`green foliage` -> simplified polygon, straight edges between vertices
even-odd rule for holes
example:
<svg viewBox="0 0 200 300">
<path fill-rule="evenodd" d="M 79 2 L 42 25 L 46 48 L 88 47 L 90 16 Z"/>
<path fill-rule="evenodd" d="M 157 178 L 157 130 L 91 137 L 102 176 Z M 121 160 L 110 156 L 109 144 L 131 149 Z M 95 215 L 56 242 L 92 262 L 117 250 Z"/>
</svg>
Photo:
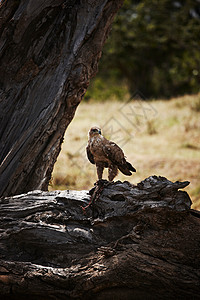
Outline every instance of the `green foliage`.
<svg viewBox="0 0 200 300">
<path fill-rule="evenodd" d="M 91 82 L 90 87 L 86 93 L 85 98 L 85 100 L 89 100 L 91 99 L 103 102 L 107 100 L 107 99 L 118 100 L 123 100 L 126 96 L 128 92 L 127 86 L 122 82 L 117 82 L 116 78 L 114 77 L 115 78 L 112 77 L 107 80 L 106 80 L 100 76 Z"/>
<path fill-rule="evenodd" d="M 154 98 L 163 97 L 167 98 L 171 96 L 182 95 L 186 93 L 196 93 L 199 91 L 200 71 L 200 53 L 199 49 L 200 35 L 200 5 L 199 0 L 189 0 L 179 1 L 165 0 L 161 1 L 155 0 L 146 0 L 140 1 L 126 0 L 123 7 L 119 12 L 114 22 L 112 32 L 104 48 L 102 59 L 99 66 L 99 72 L 96 85 L 101 81 L 105 82 L 104 90 L 109 89 L 109 84 L 105 87 L 111 77 L 118 84 L 119 80 L 126 80 L 129 90 L 132 94 L 137 90 L 141 91 L 147 98 Z"/>
</svg>

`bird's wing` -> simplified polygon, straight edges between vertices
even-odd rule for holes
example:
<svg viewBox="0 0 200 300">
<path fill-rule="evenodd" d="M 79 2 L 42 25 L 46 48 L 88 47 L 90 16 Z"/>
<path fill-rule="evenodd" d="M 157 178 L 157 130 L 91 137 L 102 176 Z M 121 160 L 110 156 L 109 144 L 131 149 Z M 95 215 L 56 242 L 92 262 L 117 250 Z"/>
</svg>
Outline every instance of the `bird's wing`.
<svg viewBox="0 0 200 300">
<path fill-rule="evenodd" d="M 114 164 L 118 165 L 123 163 L 125 159 L 124 154 L 122 150 L 116 143 L 109 141 L 105 139 L 105 141 L 103 143 L 103 150 L 107 158 Z"/>
<path fill-rule="evenodd" d="M 117 166 L 122 173 L 126 175 L 132 175 L 131 171 L 132 172 L 136 172 L 136 170 L 130 163 L 126 161 L 123 151 L 118 145 L 113 142 L 109 141 L 105 139 L 103 150 L 106 156 L 113 164 L 117 165 Z"/>
<path fill-rule="evenodd" d="M 86 150 L 87 156 L 89 161 L 93 164 L 95 164 L 94 157 L 90 150 L 89 144 L 88 146 L 87 144 Z"/>
</svg>

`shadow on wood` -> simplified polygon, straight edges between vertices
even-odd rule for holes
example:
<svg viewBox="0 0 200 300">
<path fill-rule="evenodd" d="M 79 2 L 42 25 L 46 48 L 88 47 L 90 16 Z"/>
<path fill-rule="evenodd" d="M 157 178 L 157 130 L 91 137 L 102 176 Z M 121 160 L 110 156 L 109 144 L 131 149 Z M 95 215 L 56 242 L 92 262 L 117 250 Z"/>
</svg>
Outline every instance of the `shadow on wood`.
<svg viewBox="0 0 200 300">
<path fill-rule="evenodd" d="M 187 193 L 179 190 L 187 186 L 189 182 L 177 182 L 173 183 L 163 177 L 151 176 L 135 186 L 127 182 L 106 183 L 101 193 L 85 211 L 81 206 L 88 206 L 93 188 L 90 193 L 86 191 L 59 191 L 49 192 L 35 191 L 20 195 L 1 199 L 0 220 L 0 260 L 0 291 L 1 299 L 47 299 L 194 299 L 200 299 L 199 293 L 200 279 L 200 217 L 199 212 L 190 209 L 191 201 Z"/>
</svg>

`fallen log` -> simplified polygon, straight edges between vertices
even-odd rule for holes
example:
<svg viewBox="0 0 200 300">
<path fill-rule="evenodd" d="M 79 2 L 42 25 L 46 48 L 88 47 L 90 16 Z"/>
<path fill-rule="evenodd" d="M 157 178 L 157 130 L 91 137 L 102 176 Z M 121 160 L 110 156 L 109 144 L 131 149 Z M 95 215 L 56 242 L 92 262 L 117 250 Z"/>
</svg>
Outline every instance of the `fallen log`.
<svg viewBox="0 0 200 300">
<path fill-rule="evenodd" d="M 191 210 L 191 200 L 187 193 L 179 190 L 187 186 L 189 182 L 172 182 L 163 177 L 151 176 L 135 186 L 127 182 L 113 182 L 101 181 L 90 191 L 55 191 L 51 192 L 35 191 L 11 197 L 0 199 L 0 299 L 131 299 L 200 299 L 199 289 L 200 285 L 200 215 L 198 211 Z M 88 205 L 92 196 L 92 203 Z"/>
</svg>

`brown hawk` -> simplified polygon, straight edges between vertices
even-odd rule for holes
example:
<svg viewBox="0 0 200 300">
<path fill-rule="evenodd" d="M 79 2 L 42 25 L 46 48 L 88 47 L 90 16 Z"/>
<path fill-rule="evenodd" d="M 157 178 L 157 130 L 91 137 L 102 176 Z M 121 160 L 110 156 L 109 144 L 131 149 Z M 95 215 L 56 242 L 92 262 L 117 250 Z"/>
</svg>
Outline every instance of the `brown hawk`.
<svg viewBox="0 0 200 300">
<path fill-rule="evenodd" d="M 112 181 L 118 173 L 118 169 L 124 174 L 129 176 L 133 174 L 130 172 L 136 172 L 136 169 L 128 162 L 127 162 L 123 152 L 121 148 L 117 144 L 113 142 L 108 140 L 101 135 L 101 129 L 97 127 L 92 127 L 89 132 L 89 137 L 88 144 L 86 148 L 88 158 L 91 163 L 96 165 L 98 178 L 99 180 L 102 179 L 102 176 L 104 168 L 108 168 L 108 177 L 109 181 Z"/>
</svg>

